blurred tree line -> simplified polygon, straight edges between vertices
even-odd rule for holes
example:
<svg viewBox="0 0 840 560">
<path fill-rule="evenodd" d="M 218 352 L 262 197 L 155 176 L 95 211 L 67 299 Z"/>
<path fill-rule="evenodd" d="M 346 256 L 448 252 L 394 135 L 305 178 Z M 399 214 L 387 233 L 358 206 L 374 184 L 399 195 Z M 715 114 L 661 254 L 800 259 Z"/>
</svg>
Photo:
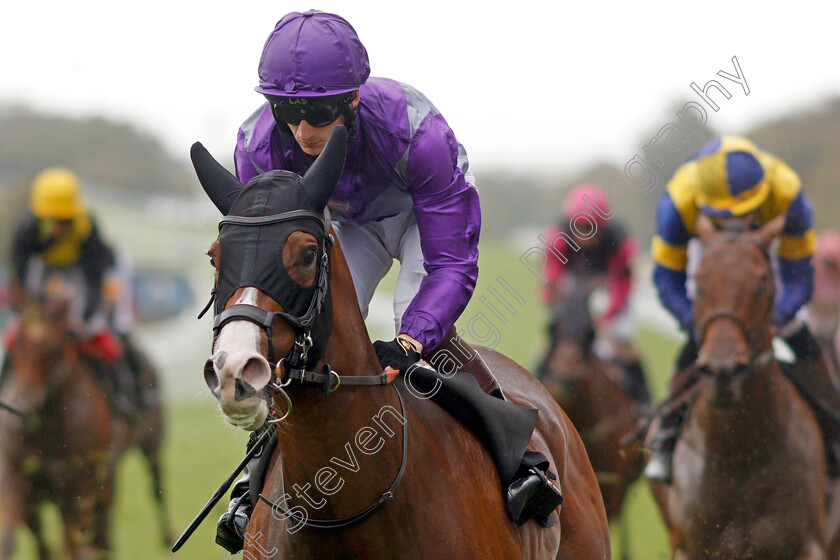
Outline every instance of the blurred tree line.
<svg viewBox="0 0 840 560">
<path fill-rule="evenodd" d="M 4 256 L 15 225 L 28 202 L 29 189 L 34 176 L 45 167 L 60 166 L 68 167 L 78 174 L 84 183 L 98 182 L 118 191 L 129 199 L 164 194 L 186 194 L 195 192 L 195 178 L 186 161 L 180 161 L 168 154 L 160 141 L 128 124 L 116 122 L 99 117 L 79 119 L 43 114 L 21 106 L 0 107 L 0 219 L 0 257 Z"/>
<path fill-rule="evenodd" d="M 764 148 L 786 160 L 801 176 L 805 189 L 814 205 L 817 228 L 840 227 L 835 216 L 837 205 L 832 189 L 840 180 L 840 161 L 833 153 L 840 129 L 840 99 L 833 99 L 807 111 L 787 114 L 747 131 L 719 131 L 706 126 L 682 133 L 685 140 L 677 151 L 665 152 L 650 143 L 670 123 L 680 124 L 677 115 L 683 103 L 676 103 L 659 118 L 650 121 L 658 126 L 639 135 L 636 153 L 628 153 L 625 161 L 600 161 L 581 169 L 553 175 L 484 168 L 475 171 L 481 197 L 483 218 L 482 233 L 485 238 L 503 237 L 518 229 L 539 230 L 560 217 L 563 194 L 579 183 L 616 184 L 607 191 L 618 217 L 640 240 L 643 251 L 653 233 L 655 208 L 658 198 L 676 168 L 708 140 L 725 133 L 747 136 Z M 76 119 L 38 113 L 24 107 L 0 108 L 0 240 L 10 239 L 12 229 L 26 202 L 32 177 L 45 166 L 60 165 L 72 168 L 87 182 L 98 182 L 123 191 L 130 198 L 164 194 L 195 194 L 195 178 L 187 160 L 176 159 L 167 152 L 159 140 L 129 125 L 100 118 Z M 640 181 L 630 181 L 624 172 L 628 164 L 636 155 L 647 167 L 649 192 L 644 192 Z M 634 170 L 637 180 L 646 173 L 638 163 Z M 593 123 L 592 131 L 608 130 L 603 123 Z M 714 113 L 707 124 L 714 124 Z M 658 148 L 660 158 L 652 156 Z"/>
<path fill-rule="evenodd" d="M 803 111 L 784 115 L 749 130 L 718 130 L 714 128 L 714 114 L 709 115 L 707 126 L 698 128 L 698 134 L 688 133 L 686 144 L 674 153 L 660 153 L 662 165 L 656 165 L 648 154 L 654 149 L 644 150 L 665 123 L 679 121 L 675 117 L 681 106 L 676 104 L 660 118 L 651 122 L 660 126 L 647 132 L 637 140 L 635 153 L 628 153 L 625 161 L 601 161 L 561 176 L 541 176 L 480 169 L 475 171 L 482 204 L 482 236 L 502 236 L 516 228 L 544 229 L 545 225 L 559 219 L 564 194 L 574 186 L 583 183 L 607 184 L 616 179 L 622 180 L 627 188 L 609 188 L 608 193 L 616 215 L 640 240 L 641 250 L 645 251 L 654 231 L 654 218 L 657 201 L 677 167 L 706 142 L 722 134 L 740 135 L 751 139 L 760 147 L 778 156 L 790 164 L 802 180 L 804 190 L 813 203 L 816 229 L 840 228 L 839 207 L 834 188 L 840 184 L 840 158 L 835 157 L 837 143 L 840 138 L 840 97 Z M 656 186 L 646 193 L 638 185 L 626 180 L 624 168 L 635 155 L 639 155 L 656 175 Z M 592 130 L 606 130 L 602 124 L 594 123 Z M 634 170 L 639 177 L 641 168 L 636 166 Z"/>
</svg>

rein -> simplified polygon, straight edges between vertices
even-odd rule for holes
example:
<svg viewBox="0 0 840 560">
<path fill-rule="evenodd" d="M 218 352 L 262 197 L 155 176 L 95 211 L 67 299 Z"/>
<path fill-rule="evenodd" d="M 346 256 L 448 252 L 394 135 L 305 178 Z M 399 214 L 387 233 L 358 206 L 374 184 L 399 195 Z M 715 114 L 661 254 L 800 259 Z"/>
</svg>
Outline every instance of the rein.
<svg viewBox="0 0 840 560">
<path fill-rule="evenodd" d="M 11 406 L 0 401 L 0 409 L 5 410 L 16 415 L 20 417 L 21 417 L 25 416 L 23 412 Z"/>
<path fill-rule="evenodd" d="M 292 521 L 303 526 L 318 529 L 336 529 L 354 526 L 366 520 L 375 514 L 392 500 L 399 485 L 404 475 L 407 462 L 408 450 L 408 425 L 403 398 L 395 386 L 393 386 L 400 402 L 402 417 L 407 420 L 403 423 L 403 439 L 401 463 L 398 472 L 389 488 L 378 498 L 366 508 L 358 513 L 348 517 L 331 520 L 310 519 L 283 508 L 280 504 L 269 499 L 261 493 L 259 499 Z M 377 378 L 381 376 L 364 376 L 368 378 Z M 344 376 L 351 380 L 354 376 Z M 285 484 L 282 492 L 285 497 Z"/>
</svg>

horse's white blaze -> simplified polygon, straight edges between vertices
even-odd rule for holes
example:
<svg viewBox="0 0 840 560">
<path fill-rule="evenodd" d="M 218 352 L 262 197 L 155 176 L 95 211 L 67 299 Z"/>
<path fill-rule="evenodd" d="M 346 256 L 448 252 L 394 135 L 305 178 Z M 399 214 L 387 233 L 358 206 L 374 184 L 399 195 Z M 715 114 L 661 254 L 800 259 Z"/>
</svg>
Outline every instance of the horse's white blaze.
<svg viewBox="0 0 840 560">
<path fill-rule="evenodd" d="M 270 380 L 271 366 L 260 352 L 260 327 L 250 321 L 242 320 L 234 320 L 224 326 L 220 332 L 214 350 L 213 360 L 214 370 L 219 379 L 218 398 L 219 405 L 231 424 L 249 430 L 255 429 L 263 424 L 268 413 L 268 405 L 261 395 L 263 390 Z M 257 291 L 253 288 L 246 288 L 235 304 L 256 305 Z M 257 393 L 237 401 L 237 380 L 241 380 L 240 391 L 243 383 L 252 388 Z"/>
</svg>

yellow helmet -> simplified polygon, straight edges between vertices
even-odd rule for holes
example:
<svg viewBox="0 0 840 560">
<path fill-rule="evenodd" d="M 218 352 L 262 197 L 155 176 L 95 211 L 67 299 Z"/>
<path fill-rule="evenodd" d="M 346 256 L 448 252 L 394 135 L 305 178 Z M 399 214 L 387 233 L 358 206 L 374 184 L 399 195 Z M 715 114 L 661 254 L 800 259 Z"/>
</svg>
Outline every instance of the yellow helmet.
<svg viewBox="0 0 840 560">
<path fill-rule="evenodd" d="M 72 219 L 84 214 L 86 210 L 81 200 L 80 183 L 76 175 L 68 169 L 62 168 L 48 168 L 38 173 L 33 182 L 30 207 L 34 215 L 39 218 Z"/>
<path fill-rule="evenodd" d="M 724 217 L 745 215 L 762 205 L 770 194 L 770 186 L 759 158 L 759 151 L 752 142 L 743 138 L 725 136 L 707 144 L 695 156 L 695 176 L 697 188 L 695 198 L 696 203 L 700 210 L 710 215 Z"/>
</svg>

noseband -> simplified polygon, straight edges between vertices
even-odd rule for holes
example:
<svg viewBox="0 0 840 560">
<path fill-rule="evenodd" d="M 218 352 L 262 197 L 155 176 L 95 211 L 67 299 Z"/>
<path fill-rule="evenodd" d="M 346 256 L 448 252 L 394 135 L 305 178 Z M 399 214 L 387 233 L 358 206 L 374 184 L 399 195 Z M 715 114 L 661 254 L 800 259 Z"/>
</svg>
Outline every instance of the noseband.
<svg viewBox="0 0 840 560">
<path fill-rule="evenodd" d="M 749 361 L 749 365 L 755 367 L 761 367 L 768 364 L 772 360 L 774 355 L 772 347 L 766 350 L 756 353 L 753 349 L 759 332 L 750 330 L 744 319 L 729 310 L 723 309 L 718 309 L 706 315 L 703 319 L 696 327 L 698 342 L 698 347 L 702 347 L 705 341 L 707 332 L 712 323 L 718 320 L 724 319 L 734 323 L 740 330 L 750 349 Z M 769 268 L 771 266 L 768 256 L 762 245 L 752 239 L 746 238 L 760 249 Z M 737 234 L 733 233 L 727 238 L 731 241 L 739 238 Z M 771 294 L 773 291 L 772 279 L 770 282 Z M 774 298 L 771 295 L 771 302 Z"/>
</svg>

